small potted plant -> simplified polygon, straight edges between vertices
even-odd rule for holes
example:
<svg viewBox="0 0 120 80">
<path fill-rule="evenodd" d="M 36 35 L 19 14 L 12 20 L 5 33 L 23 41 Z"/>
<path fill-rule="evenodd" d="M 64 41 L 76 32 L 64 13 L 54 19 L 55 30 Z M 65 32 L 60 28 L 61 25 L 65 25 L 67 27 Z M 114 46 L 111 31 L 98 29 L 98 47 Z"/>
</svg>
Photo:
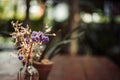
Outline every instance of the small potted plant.
<svg viewBox="0 0 120 80">
<path fill-rule="evenodd" d="M 55 33 L 51 34 L 48 34 L 49 30 L 44 31 L 46 32 L 38 31 L 32 31 L 28 25 L 25 27 L 22 26 L 22 23 L 17 22 L 19 21 L 13 22 L 13 21 L 11 22 L 14 29 L 14 32 L 10 35 L 12 35 L 12 38 L 14 38 L 16 47 L 17 47 L 18 53 L 17 51 L 18 59 L 22 61 L 24 68 L 25 66 L 25 73 L 26 71 L 25 78 L 23 79 L 28 80 L 42 80 L 46 80 L 49 73 L 52 67 L 53 63 L 54 62 L 52 62 L 47 59 L 43 59 L 42 54 L 42 50 L 45 45 L 49 42 L 49 36 L 56 36 L 56 34 Z M 21 80 L 21 71 L 24 69 L 22 68 L 21 68 L 18 74 L 18 80 Z M 40 76 L 39 77 L 39 79 L 38 78 L 38 77 L 34 77 L 36 76 Z M 37 72 L 38 70 L 38 74 Z"/>
</svg>

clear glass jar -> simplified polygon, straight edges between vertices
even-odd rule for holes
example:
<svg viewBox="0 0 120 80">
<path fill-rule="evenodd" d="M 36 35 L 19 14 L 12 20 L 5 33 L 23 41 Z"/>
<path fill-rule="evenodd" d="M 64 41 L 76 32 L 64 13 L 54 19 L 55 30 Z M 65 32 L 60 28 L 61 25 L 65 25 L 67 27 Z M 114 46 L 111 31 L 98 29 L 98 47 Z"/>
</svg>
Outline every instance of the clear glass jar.
<svg viewBox="0 0 120 80">
<path fill-rule="evenodd" d="M 23 66 L 19 71 L 17 76 L 17 80 L 39 80 L 39 73 L 37 69 L 31 64 L 33 63 L 28 60 L 27 59 L 24 63 L 23 61 Z"/>
</svg>

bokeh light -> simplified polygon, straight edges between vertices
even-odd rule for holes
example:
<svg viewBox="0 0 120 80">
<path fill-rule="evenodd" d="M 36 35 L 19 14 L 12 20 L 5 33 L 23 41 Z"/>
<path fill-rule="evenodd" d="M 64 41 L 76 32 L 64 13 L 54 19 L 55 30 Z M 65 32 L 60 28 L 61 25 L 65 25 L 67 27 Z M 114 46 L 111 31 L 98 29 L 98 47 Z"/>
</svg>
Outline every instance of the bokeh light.
<svg viewBox="0 0 120 80">
<path fill-rule="evenodd" d="M 92 15 L 88 13 L 84 13 L 81 17 L 84 22 L 87 23 L 91 23 L 92 21 Z"/>
<path fill-rule="evenodd" d="M 62 22 L 68 18 L 69 14 L 69 10 L 68 5 L 64 3 L 61 3 L 57 5 L 54 9 L 53 16 L 56 22 L 57 21 L 58 22 Z"/>
</svg>

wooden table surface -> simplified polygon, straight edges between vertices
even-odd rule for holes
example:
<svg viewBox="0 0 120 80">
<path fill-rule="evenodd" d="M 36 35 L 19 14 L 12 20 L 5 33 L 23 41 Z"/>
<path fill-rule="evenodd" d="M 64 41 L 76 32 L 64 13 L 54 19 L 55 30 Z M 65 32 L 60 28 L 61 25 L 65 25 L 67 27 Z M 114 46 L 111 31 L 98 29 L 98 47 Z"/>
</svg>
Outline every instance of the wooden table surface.
<svg viewBox="0 0 120 80">
<path fill-rule="evenodd" d="M 55 63 L 51 72 L 49 76 L 48 80 L 120 80 L 120 68 L 118 67 L 111 61 L 105 57 L 101 57 L 93 56 L 95 57 L 91 56 L 93 57 L 87 56 L 79 56 L 75 57 L 65 56 L 56 56 L 53 60 Z"/>
<path fill-rule="evenodd" d="M 111 61 L 105 57 L 99 57 L 91 56 L 93 57 L 87 56 L 79 56 L 75 57 L 67 56 L 57 56 L 52 59 L 54 62 L 55 63 L 52 69 L 52 70 L 49 75 L 48 80 L 120 80 L 120 68 L 118 67 Z M 17 57 L 10 56 L 12 52 L 0 52 L 0 80 L 16 80 L 17 73 L 20 67 L 21 67 L 21 63 L 20 62 L 17 58 Z"/>
</svg>

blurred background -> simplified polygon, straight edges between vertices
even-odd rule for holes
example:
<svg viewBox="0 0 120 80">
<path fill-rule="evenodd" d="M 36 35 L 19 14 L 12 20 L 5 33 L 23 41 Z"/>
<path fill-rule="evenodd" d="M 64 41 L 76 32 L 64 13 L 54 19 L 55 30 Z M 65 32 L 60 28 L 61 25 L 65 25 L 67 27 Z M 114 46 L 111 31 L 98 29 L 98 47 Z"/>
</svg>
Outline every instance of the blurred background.
<svg viewBox="0 0 120 80">
<path fill-rule="evenodd" d="M 120 2 L 116 0 L 65 0 L 0 0 L 0 51 L 10 51 L 14 50 L 13 41 L 11 38 L 10 33 L 14 32 L 11 23 L 11 21 L 18 21 L 23 23 L 23 25 L 29 24 L 29 25 L 32 29 L 33 30 L 40 30 L 44 31 L 45 29 L 49 27 L 51 28 L 51 32 L 54 32 L 58 35 L 54 38 L 51 38 L 49 43 L 44 51 L 49 59 L 50 58 L 51 58 L 58 54 L 62 54 L 64 55 L 68 54 L 73 56 L 76 55 L 92 55 L 105 56 L 109 58 L 114 62 L 119 65 L 120 65 L 120 17 Z M 44 26 L 47 25 L 49 26 Z"/>
</svg>

